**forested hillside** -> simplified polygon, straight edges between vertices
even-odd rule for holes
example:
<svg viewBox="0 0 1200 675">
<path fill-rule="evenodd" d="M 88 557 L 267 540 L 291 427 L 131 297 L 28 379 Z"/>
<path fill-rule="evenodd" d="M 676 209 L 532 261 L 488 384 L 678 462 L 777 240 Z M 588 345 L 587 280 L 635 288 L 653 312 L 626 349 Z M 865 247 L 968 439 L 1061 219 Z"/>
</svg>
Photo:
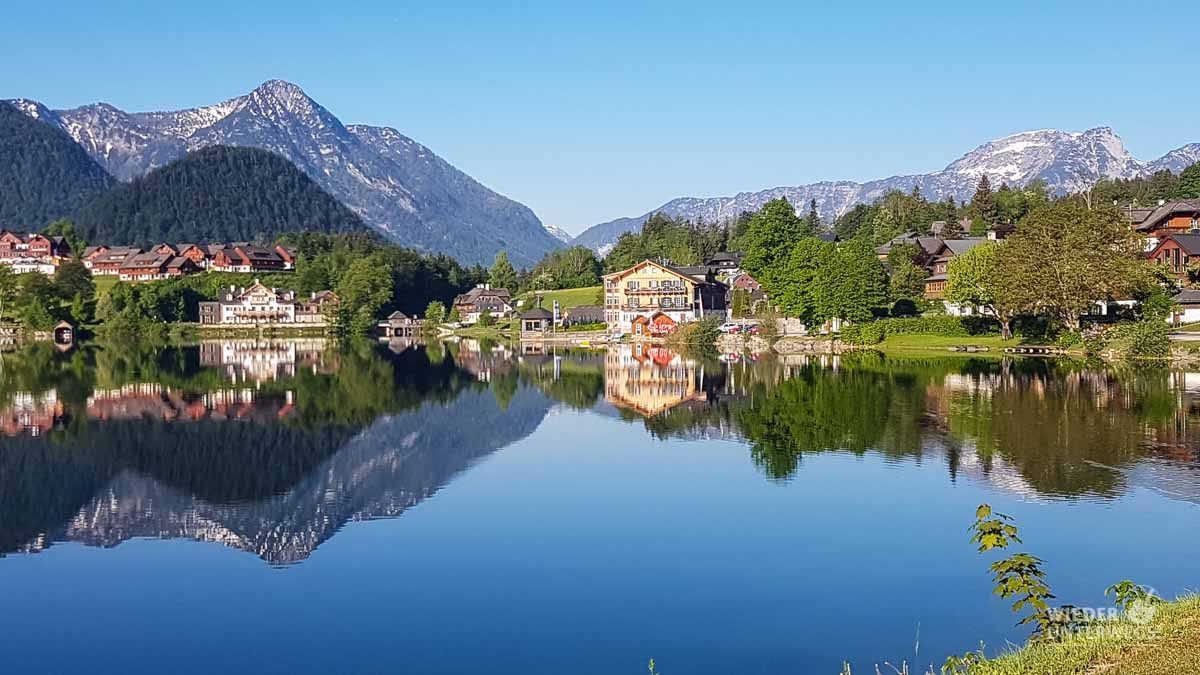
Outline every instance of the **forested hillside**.
<svg viewBox="0 0 1200 675">
<path fill-rule="evenodd" d="M 358 216 L 331 196 L 287 160 L 264 150 L 215 146 L 188 155 L 127 184 L 121 184 L 78 211 L 76 222 L 79 233 L 90 242 L 149 245 L 156 242 L 271 241 L 282 234 L 302 231 L 333 233 L 369 231 Z"/>
<path fill-rule="evenodd" d="M 0 228 L 25 231 L 39 231 L 54 220 L 71 215 L 86 203 L 116 183 L 73 139 L 59 129 L 31 118 L 8 103 L 0 101 Z"/>
</svg>

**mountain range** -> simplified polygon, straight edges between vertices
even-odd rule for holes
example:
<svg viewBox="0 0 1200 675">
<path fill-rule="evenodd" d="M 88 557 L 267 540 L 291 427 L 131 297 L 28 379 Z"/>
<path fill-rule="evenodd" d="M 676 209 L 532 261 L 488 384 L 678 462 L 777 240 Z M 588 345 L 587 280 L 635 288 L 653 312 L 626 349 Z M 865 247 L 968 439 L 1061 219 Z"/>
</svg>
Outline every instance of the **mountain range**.
<svg viewBox="0 0 1200 675">
<path fill-rule="evenodd" d="M 466 262 L 490 262 L 495 253 L 506 249 L 515 265 L 532 266 L 546 252 L 562 245 L 529 208 L 489 189 L 394 128 L 345 124 L 294 84 L 272 79 L 248 94 L 205 107 L 167 112 L 126 112 L 104 102 L 66 110 L 52 110 L 35 100 L 17 99 L 9 102 L 28 115 L 68 133 L 108 174 L 127 182 L 202 148 L 219 145 L 261 148 L 283 156 L 363 219 L 365 223 L 401 243 L 421 250 L 451 254 Z"/>
<path fill-rule="evenodd" d="M 951 195 L 960 200 L 970 200 L 982 175 L 987 175 L 995 188 L 1005 182 L 1014 186 L 1023 186 L 1036 179 L 1044 180 L 1054 194 L 1066 194 L 1084 189 L 1102 178 L 1130 178 L 1164 169 L 1176 172 L 1200 160 L 1200 142 L 1185 145 L 1151 161 L 1141 161 L 1131 155 L 1120 138 L 1111 128 L 1101 127 L 1081 132 L 1067 132 L 1049 129 L 1023 132 L 985 143 L 935 173 L 897 176 L 865 182 L 832 181 L 740 193 L 730 197 L 686 197 L 674 199 L 643 215 L 617 219 L 592 226 L 570 242 L 605 253 L 623 233 L 637 230 L 650 215 L 661 212 L 672 217 L 694 221 L 717 222 L 736 218 L 742 211 L 754 211 L 770 200 L 785 197 L 800 211 L 806 211 L 811 200 L 816 200 L 818 212 L 827 223 L 860 203 L 868 203 L 894 189 L 908 193 L 917 187 L 928 199 L 939 200 Z"/>
</svg>

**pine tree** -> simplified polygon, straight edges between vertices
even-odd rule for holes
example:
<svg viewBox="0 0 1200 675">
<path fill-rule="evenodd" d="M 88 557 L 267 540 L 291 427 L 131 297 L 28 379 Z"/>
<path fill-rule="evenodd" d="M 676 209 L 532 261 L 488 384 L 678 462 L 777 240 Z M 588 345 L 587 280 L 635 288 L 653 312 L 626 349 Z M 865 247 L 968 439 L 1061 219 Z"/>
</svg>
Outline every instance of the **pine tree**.
<svg viewBox="0 0 1200 675">
<path fill-rule="evenodd" d="M 1173 195 L 1174 199 L 1191 199 L 1200 198 L 1200 163 L 1195 163 L 1184 169 L 1179 176 Z"/>
<path fill-rule="evenodd" d="M 990 181 L 985 173 L 979 180 L 975 194 L 972 200 L 972 204 L 979 216 L 986 226 L 991 226 L 996 224 L 997 212 L 995 197 L 991 190 Z"/>
<path fill-rule="evenodd" d="M 493 289 L 505 289 L 511 292 L 515 292 L 517 288 L 517 277 L 516 272 L 509 260 L 506 251 L 500 251 L 496 256 L 492 267 L 489 274 L 489 283 Z"/>
<path fill-rule="evenodd" d="M 821 220 L 818 213 L 816 200 L 814 198 L 810 200 L 809 211 L 807 216 L 808 226 L 811 232 L 815 233 L 819 231 L 821 227 Z"/>
<path fill-rule="evenodd" d="M 960 238 L 963 234 L 962 228 L 958 216 L 958 209 L 953 195 L 950 195 L 947 200 L 945 208 L 945 225 L 942 231 L 941 235 L 943 239 L 953 239 Z"/>
</svg>

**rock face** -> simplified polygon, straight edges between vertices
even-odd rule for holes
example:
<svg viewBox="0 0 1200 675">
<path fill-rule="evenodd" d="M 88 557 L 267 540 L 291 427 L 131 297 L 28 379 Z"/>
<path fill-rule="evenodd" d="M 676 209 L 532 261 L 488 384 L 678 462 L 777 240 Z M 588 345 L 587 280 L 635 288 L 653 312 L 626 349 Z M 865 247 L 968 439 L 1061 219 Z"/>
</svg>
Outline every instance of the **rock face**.
<svg viewBox="0 0 1200 675">
<path fill-rule="evenodd" d="M 490 262 L 496 252 L 506 249 L 515 264 L 530 265 L 561 244 L 527 207 L 494 192 L 393 128 L 345 124 L 292 83 L 272 79 L 246 95 L 201 108 L 167 112 L 128 113 L 103 102 L 69 110 L 52 111 L 36 101 L 18 99 L 11 102 L 28 115 L 63 130 L 112 175 L 125 182 L 198 149 L 218 144 L 262 148 L 285 157 L 331 194 L 352 209 L 368 224 L 399 242 L 422 250 L 448 253 L 468 262 Z"/>
<path fill-rule="evenodd" d="M 1200 159 L 1200 143 L 1185 145 L 1153 161 L 1142 161 L 1132 157 L 1117 134 L 1107 126 L 1081 132 L 1045 130 L 1023 132 L 985 143 L 935 173 L 891 177 L 867 182 L 835 181 L 741 193 L 730 197 L 675 199 L 642 216 L 618 219 L 593 226 L 574 239 L 573 243 L 604 252 L 622 233 L 635 230 L 653 213 L 662 212 L 672 217 L 711 222 L 732 219 L 742 212 L 756 210 L 769 200 L 785 197 L 800 211 L 805 211 L 811 200 L 816 200 L 819 213 L 827 223 L 860 203 L 869 203 L 891 190 L 909 192 L 917 187 L 928 199 L 939 200 L 951 195 L 960 200 L 970 200 L 981 176 L 987 175 L 994 188 L 1005 182 L 1011 185 L 1024 185 L 1035 179 L 1045 180 L 1054 194 L 1065 194 L 1083 189 L 1102 178 L 1129 178 L 1163 169 L 1177 172 Z"/>
</svg>

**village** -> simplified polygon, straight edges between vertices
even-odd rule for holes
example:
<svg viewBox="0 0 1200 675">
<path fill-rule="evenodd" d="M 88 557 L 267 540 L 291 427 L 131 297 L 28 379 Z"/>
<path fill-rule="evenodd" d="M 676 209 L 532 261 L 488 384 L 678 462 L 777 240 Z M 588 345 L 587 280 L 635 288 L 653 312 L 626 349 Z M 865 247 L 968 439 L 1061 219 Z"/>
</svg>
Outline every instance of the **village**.
<svg viewBox="0 0 1200 675">
<path fill-rule="evenodd" d="M 556 298 L 544 304 L 540 293 L 515 294 L 511 289 L 482 283 L 454 297 L 447 320 L 395 311 L 376 319 L 375 332 L 384 337 L 414 337 L 428 330 L 445 334 L 478 326 L 496 326 L 496 330 L 526 341 L 586 342 L 617 339 L 660 340 L 675 334 L 683 324 L 711 318 L 720 322 L 722 333 L 758 333 L 760 308 L 772 305 L 762 284 L 744 268 L 742 251 L 721 251 L 697 265 L 677 265 L 663 259 L 646 259 L 630 267 L 603 275 L 593 303 L 575 303 L 560 307 Z M 297 251 L 290 246 L 228 242 L 207 244 L 163 243 L 151 247 L 88 245 L 77 258 L 95 279 L 142 283 L 219 272 L 271 275 L 296 271 Z M 301 293 L 255 280 L 222 289 L 215 299 L 200 302 L 196 321 L 200 327 L 265 326 L 323 328 L 341 300 L 329 289 Z M 915 252 L 912 260 L 924 271 L 923 299 L 948 316 L 989 315 L 987 308 L 946 298 L 952 261 L 986 242 L 1002 242 L 1017 229 L 1011 223 L 989 227 L 983 235 L 968 237 L 969 219 L 948 228 L 946 221 L 934 221 L 926 232 L 907 231 L 874 248 L 875 256 L 886 265 L 892 252 L 904 247 Z M 1126 207 L 1120 211 L 1130 228 L 1143 238 L 1144 256 L 1168 276 L 1186 283 L 1200 254 L 1200 200 L 1164 201 L 1151 208 Z M 0 231 L 0 262 L 18 275 L 37 273 L 49 276 L 75 255 L 65 237 Z M 837 316 L 810 326 L 786 315 L 777 318 L 779 335 L 837 334 L 848 322 Z M 1176 294 L 1168 321 L 1175 326 L 1200 321 L 1200 291 L 1185 288 Z M 1095 315 L 1104 316 L 1134 304 L 1131 299 L 1096 298 Z M 820 234 L 820 240 L 834 247 L 845 243 L 836 234 Z"/>
</svg>

